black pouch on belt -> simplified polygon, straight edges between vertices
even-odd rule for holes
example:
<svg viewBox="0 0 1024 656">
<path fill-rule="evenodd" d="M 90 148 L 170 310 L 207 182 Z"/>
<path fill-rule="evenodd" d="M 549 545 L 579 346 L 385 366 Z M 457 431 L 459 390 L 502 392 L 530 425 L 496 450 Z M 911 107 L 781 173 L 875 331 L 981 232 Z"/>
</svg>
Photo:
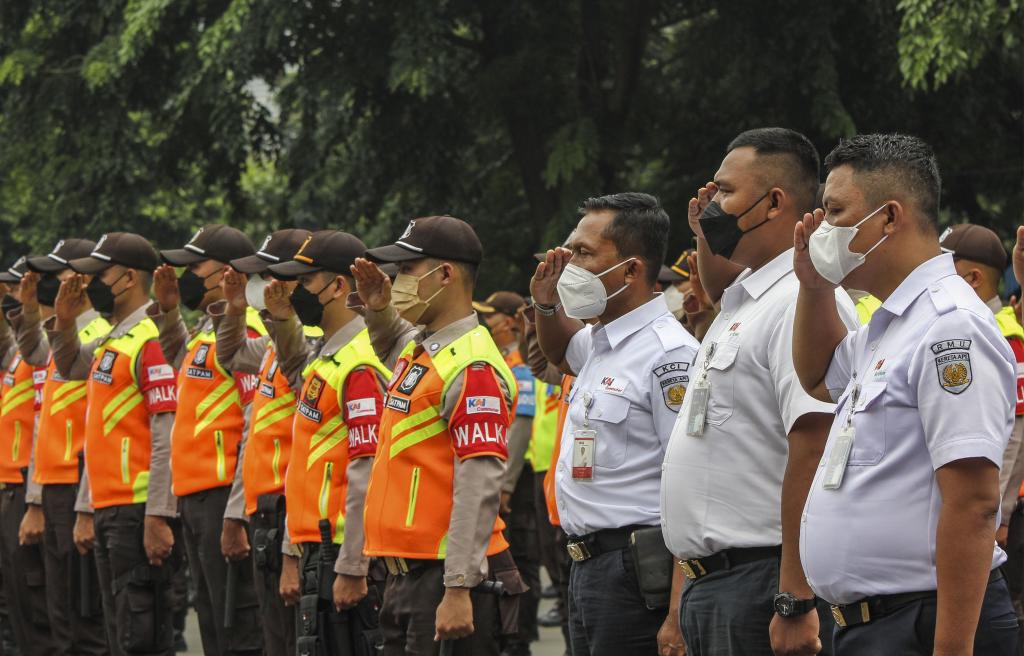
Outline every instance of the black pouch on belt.
<svg viewBox="0 0 1024 656">
<path fill-rule="evenodd" d="M 498 599 L 498 607 L 501 626 L 500 635 L 508 635 L 517 633 L 519 629 L 519 595 L 528 591 L 529 587 L 524 582 L 509 550 L 488 557 L 488 565 L 490 572 L 490 578 L 501 583 L 501 593 Z"/>
<path fill-rule="evenodd" d="M 630 536 L 629 544 L 630 552 L 634 562 L 640 591 L 647 608 L 654 610 L 668 608 L 671 592 L 673 557 L 665 544 L 661 526 L 654 526 L 633 531 Z"/>
</svg>

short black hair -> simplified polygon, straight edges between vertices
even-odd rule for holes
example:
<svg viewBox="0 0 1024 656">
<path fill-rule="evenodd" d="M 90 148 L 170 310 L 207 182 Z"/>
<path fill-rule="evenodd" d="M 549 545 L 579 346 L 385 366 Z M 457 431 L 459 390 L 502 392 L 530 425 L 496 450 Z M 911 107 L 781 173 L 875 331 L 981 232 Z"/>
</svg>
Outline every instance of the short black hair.
<svg viewBox="0 0 1024 656">
<path fill-rule="evenodd" d="M 928 229 L 938 232 L 938 212 L 941 189 L 941 177 L 934 151 L 925 141 L 915 136 L 899 134 L 866 134 L 841 141 L 828 155 L 825 160 L 826 170 L 831 171 L 841 166 L 850 166 L 855 173 L 872 174 L 865 190 L 873 204 L 894 189 L 899 188 L 909 193 L 916 199 L 923 214 L 928 220 Z"/>
<path fill-rule="evenodd" d="M 760 156 L 775 158 L 781 166 L 782 177 L 776 184 L 786 184 L 786 190 L 792 194 L 801 214 L 813 211 L 814 201 L 820 180 L 820 158 L 815 146 L 805 135 L 790 129 L 778 127 L 768 127 L 748 130 L 735 137 L 727 147 L 727 152 L 744 147 L 750 147 Z"/>
<path fill-rule="evenodd" d="M 655 196 L 639 192 L 625 192 L 603 196 L 587 198 L 578 210 L 580 216 L 590 212 L 612 211 L 616 214 L 601 236 L 614 243 L 622 257 L 637 257 L 646 263 L 646 280 L 649 285 L 654 285 L 666 255 L 670 224 L 669 217 Z"/>
</svg>

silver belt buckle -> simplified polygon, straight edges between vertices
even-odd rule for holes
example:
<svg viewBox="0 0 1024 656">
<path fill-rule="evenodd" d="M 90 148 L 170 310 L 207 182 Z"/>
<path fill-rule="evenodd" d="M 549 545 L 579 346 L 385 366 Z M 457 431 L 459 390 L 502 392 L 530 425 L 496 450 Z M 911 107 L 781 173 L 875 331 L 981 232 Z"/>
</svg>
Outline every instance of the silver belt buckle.
<svg viewBox="0 0 1024 656">
<path fill-rule="evenodd" d="M 569 542 L 567 545 L 567 550 L 571 558 L 575 562 L 581 562 L 591 558 L 591 555 L 585 544 L 581 542 Z"/>
</svg>

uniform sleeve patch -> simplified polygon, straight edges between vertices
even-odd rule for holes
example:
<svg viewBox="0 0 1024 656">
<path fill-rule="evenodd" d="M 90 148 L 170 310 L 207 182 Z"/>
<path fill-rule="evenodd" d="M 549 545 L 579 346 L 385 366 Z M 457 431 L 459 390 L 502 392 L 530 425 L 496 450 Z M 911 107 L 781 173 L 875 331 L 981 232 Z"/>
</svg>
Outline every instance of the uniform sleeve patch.
<svg viewBox="0 0 1024 656">
<path fill-rule="evenodd" d="M 668 362 L 654 369 L 653 374 L 660 379 L 661 377 L 674 372 L 684 372 L 688 370 L 690 365 L 686 362 Z"/>
<path fill-rule="evenodd" d="M 955 395 L 960 394 L 969 388 L 973 379 L 970 355 L 969 350 L 972 343 L 970 339 L 950 339 L 935 343 L 928 348 L 933 352 L 939 385 L 945 391 Z"/>
<path fill-rule="evenodd" d="M 662 391 L 663 399 L 668 409 L 674 412 L 678 412 L 681 408 L 689 381 L 688 375 L 677 375 L 658 381 Z"/>
</svg>

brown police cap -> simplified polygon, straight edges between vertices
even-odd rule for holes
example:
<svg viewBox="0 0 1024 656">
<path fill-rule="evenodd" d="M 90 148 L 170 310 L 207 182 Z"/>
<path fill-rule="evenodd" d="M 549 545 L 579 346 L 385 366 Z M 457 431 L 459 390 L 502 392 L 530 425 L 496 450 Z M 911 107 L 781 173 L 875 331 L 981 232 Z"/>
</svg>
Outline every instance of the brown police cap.
<svg viewBox="0 0 1024 656">
<path fill-rule="evenodd" d="M 174 266 L 184 266 L 206 260 L 214 260 L 226 263 L 255 253 L 255 248 L 248 236 L 236 228 L 222 224 L 211 224 L 200 228 L 183 248 L 159 251 L 164 261 Z"/>
<path fill-rule="evenodd" d="M 255 254 L 229 261 L 233 269 L 246 274 L 253 274 L 265 272 L 271 265 L 291 261 L 294 256 L 312 233 L 303 229 L 283 229 L 274 232 L 267 236 Z"/>
<path fill-rule="evenodd" d="M 17 284 L 28 270 L 27 265 L 27 257 L 23 256 L 17 259 L 10 267 L 3 271 L 0 271 L 0 282 L 7 283 Z"/>
<path fill-rule="evenodd" d="M 518 311 L 526 302 L 522 296 L 514 292 L 508 291 L 499 291 L 490 295 L 485 301 L 481 302 L 473 301 L 473 308 L 478 312 L 482 314 L 487 314 L 502 313 L 511 316 L 515 316 Z"/>
<path fill-rule="evenodd" d="M 26 264 L 29 270 L 38 273 L 53 273 L 68 269 L 70 260 L 88 257 L 95 247 L 96 243 L 93 240 L 70 238 L 58 241 L 49 254 L 27 258 Z"/>
<path fill-rule="evenodd" d="M 113 232 L 102 235 L 88 257 L 69 260 L 68 265 L 74 271 L 84 274 L 95 274 L 115 265 L 120 265 L 133 269 L 151 272 L 160 265 L 160 256 L 149 241 L 140 235 L 126 232 Z"/>
<path fill-rule="evenodd" d="M 271 265 L 268 269 L 277 278 L 286 280 L 295 278 L 302 275 L 319 271 L 326 271 L 349 275 L 351 266 L 356 258 L 362 257 L 366 250 L 365 244 L 358 238 L 346 232 L 334 230 L 323 230 L 312 233 L 294 255 L 291 261 Z"/>
<path fill-rule="evenodd" d="M 420 218 L 411 220 L 402 235 L 394 244 L 371 249 L 366 252 L 367 257 L 378 262 L 402 262 L 430 257 L 445 260 L 464 262 L 476 265 L 482 261 L 482 245 L 475 231 L 466 221 L 450 216 L 445 215 Z"/>
<path fill-rule="evenodd" d="M 989 266 L 1002 272 L 1006 267 L 1008 259 L 1006 250 L 996 233 L 985 227 L 973 224 L 960 224 L 947 229 L 940 239 L 940 244 L 943 250 L 953 254 L 955 258 L 968 260 Z"/>
</svg>

